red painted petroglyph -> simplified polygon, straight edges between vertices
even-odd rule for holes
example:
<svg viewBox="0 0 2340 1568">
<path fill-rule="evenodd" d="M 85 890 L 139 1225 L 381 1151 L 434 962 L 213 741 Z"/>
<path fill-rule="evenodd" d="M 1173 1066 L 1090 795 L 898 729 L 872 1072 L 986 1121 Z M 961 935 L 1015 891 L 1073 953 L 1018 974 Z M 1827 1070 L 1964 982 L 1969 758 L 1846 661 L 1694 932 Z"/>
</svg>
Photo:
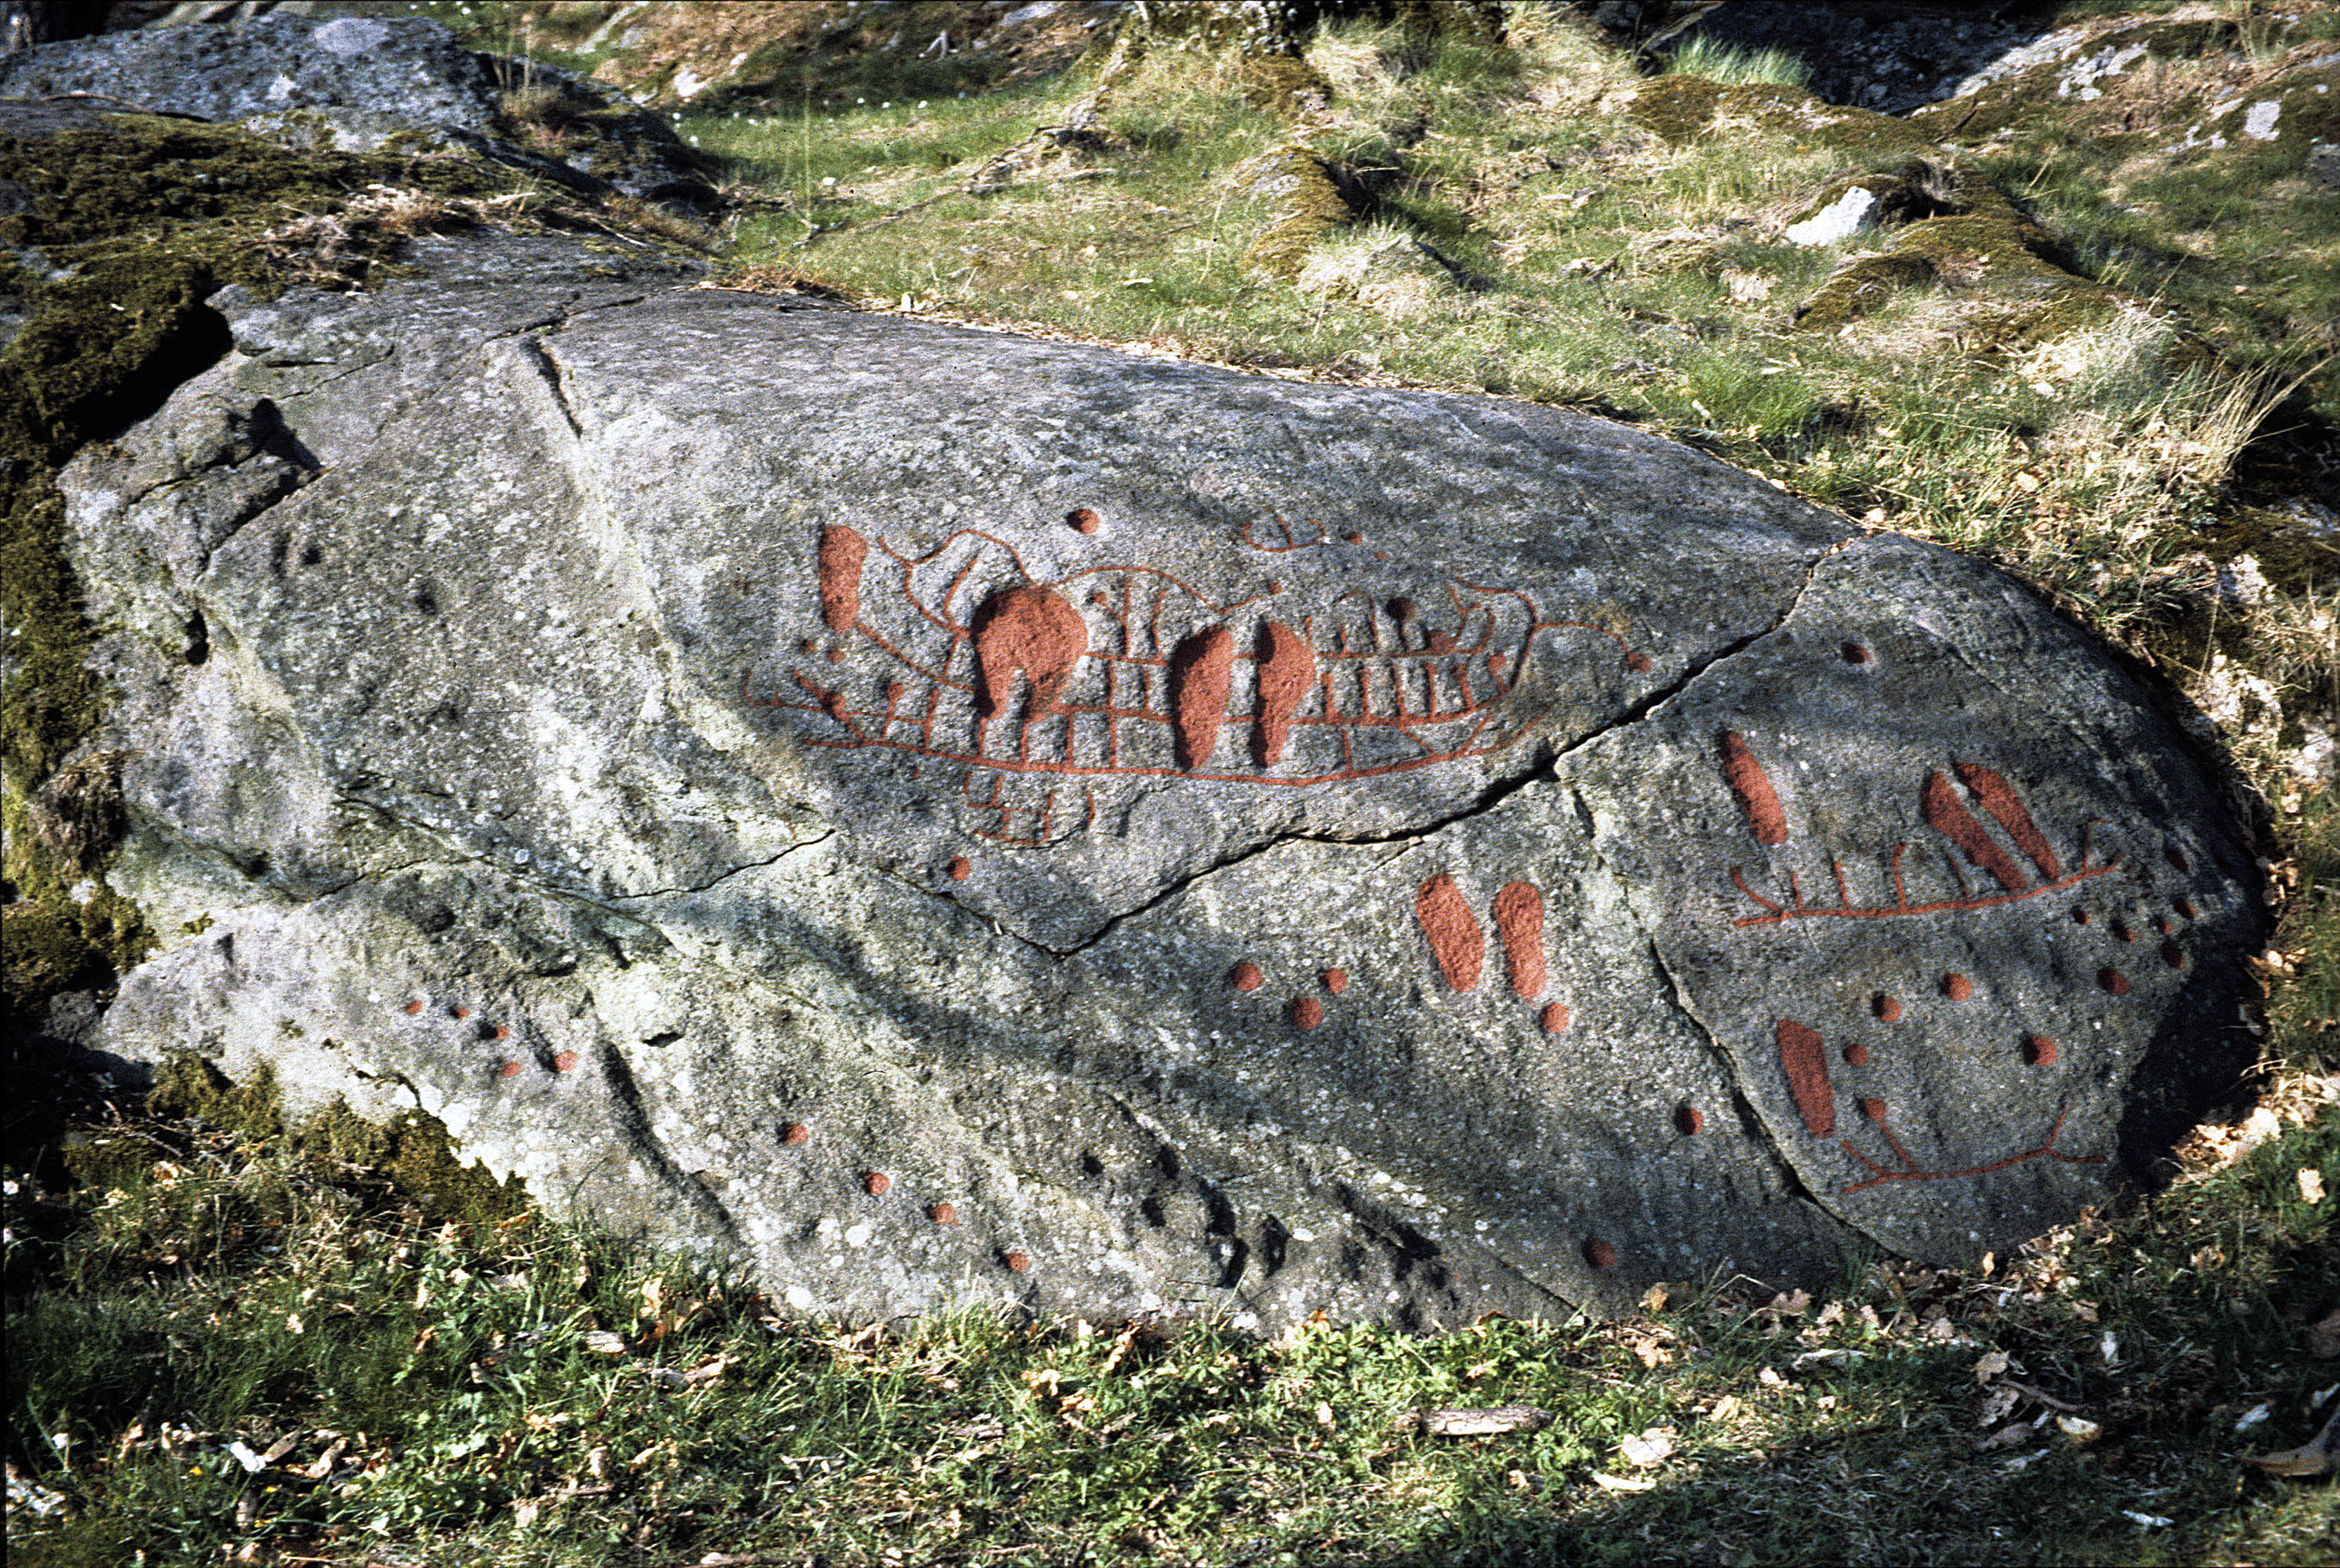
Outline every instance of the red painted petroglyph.
<svg viewBox="0 0 2340 1568">
<path fill-rule="evenodd" d="M 1903 1007 L 1898 999 L 1888 993 L 1879 992 L 1872 998 L 1871 1010 L 1873 1015 L 1882 1021 L 1890 1022 L 1896 1021 L 1902 1016 Z"/>
<path fill-rule="evenodd" d="M 498 1073 L 500 1077 L 507 1080 L 519 1075 L 522 1070 L 522 1064 L 517 1061 L 507 1060 L 500 1064 Z"/>
<path fill-rule="evenodd" d="M 863 1185 L 866 1191 L 872 1197 L 882 1197 L 889 1190 L 891 1184 L 890 1177 L 884 1172 L 872 1170 L 864 1173 Z"/>
<path fill-rule="evenodd" d="M 1831 855 L 1829 866 L 1838 892 L 1834 904 L 1813 902 L 1802 889 L 1799 873 L 1790 869 L 1786 899 L 1764 896 L 1750 885 L 1743 867 L 1730 868 L 1732 884 L 1764 912 L 1732 921 L 1740 928 L 1770 925 L 1801 918 L 1893 918 L 1956 911 L 1974 911 L 2016 902 L 2111 873 L 2119 864 L 2117 857 L 2093 858 L 2093 821 L 2081 823 L 2077 863 L 2068 869 L 2046 843 L 2014 789 L 1996 774 L 1971 764 L 1954 764 L 1978 791 L 1978 798 L 2020 846 L 2026 834 L 2039 843 L 2035 859 L 2044 872 L 2053 865 L 2057 874 L 2035 883 L 1958 798 L 1955 787 L 1939 770 L 1929 773 L 1920 792 L 1921 817 L 1974 864 L 1989 873 L 2004 891 L 1978 892 L 1959 870 L 1958 856 L 1947 849 L 1941 853 L 1943 870 L 1958 895 L 1912 902 L 1904 863 L 1909 843 L 1896 843 L 1887 856 L 1885 869 L 1893 897 L 1890 903 L 1863 903 L 1855 900 L 1842 859 Z M 2088 924 L 2087 911 L 2075 906 L 2071 915 L 2077 923 Z"/>
<path fill-rule="evenodd" d="M 2174 846 L 2166 846 L 2163 853 L 2168 864 L 2180 873 L 2184 873 L 2189 871 L 2189 863 L 2183 852 Z"/>
<path fill-rule="evenodd" d="M 1841 646 L 1841 656 L 1845 662 L 1858 666 L 1870 662 L 1871 655 L 1869 649 L 1859 642 L 1848 641 Z"/>
<path fill-rule="evenodd" d="M 1948 778 L 1939 771 L 1929 773 L 1921 794 L 1921 814 L 1927 824 L 1954 842 L 1974 865 L 1990 874 L 2008 892 L 2021 892 L 2032 886 L 2030 880 L 1995 843 L 1958 799 Z"/>
<path fill-rule="evenodd" d="M 2132 943 L 2135 940 L 2135 934 L 2125 920 L 2117 917 L 2110 923 L 2111 933 L 2119 941 L 2125 943 Z"/>
<path fill-rule="evenodd" d="M 2059 858 L 2038 830 L 2018 794 L 2000 774 L 1979 764 L 1954 763 L 1953 768 L 1975 797 L 2050 883 L 2063 875 Z"/>
<path fill-rule="evenodd" d="M 1826 1065 L 1823 1040 L 1819 1032 L 1794 1021 L 1777 1021 L 1775 1036 L 1783 1071 L 1800 1116 L 1812 1137 L 1831 1136 L 1835 1127 L 1834 1097 Z"/>
<path fill-rule="evenodd" d="M 2058 1056 L 2058 1046 L 2052 1038 L 2035 1034 L 2027 1037 L 2023 1044 L 2023 1058 L 2028 1065 L 2046 1067 L 2055 1065 Z"/>
<path fill-rule="evenodd" d="M 1971 981 L 1967 976 L 1958 973 L 1949 973 L 1943 976 L 1939 983 L 1941 993 L 1947 998 L 1953 1001 L 1966 1001 L 1973 995 L 1974 988 Z"/>
<path fill-rule="evenodd" d="M 418 1015 L 422 1011 L 424 1004 L 420 1000 L 408 1001 L 403 1008 L 403 1011 L 410 1016 Z"/>
<path fill-rule="evenodd" d="M 467 1007 L 459 1005 L 452 1007 L 450 1011 L 450 1016 L 458 1021 L 467 1020 L 471 1015 L 471 1010 Z"/>
<path fill-rule="evenodd" d="M 1900 1165 L 1897 1169 L 1880 1165 L 1856 1148 L 1849 1139 L 1839 1140 L 1839 1149 L 1872 1173 L 1870 1178 L 1842 1188 L 1843 1196 L 1849 1196 L 1890 1181 L 1953 1179 L 1988 1174 L 2044 1157 L 2066 1163 L 2087 1164 L 2102 1163 L 2107 1156 L 2072 1156 L 2054 1148 L 2068 1110 L 2058 1110 L 2043 1142 L 2038 1147 L 1983 1165 L 1954 1170 L 1928 1170 L 1920 1168 L 1893 1135 L 1886 1120 L 1882 1102 L 1864 1101 L 1864 1110 L 1872 1103 L 1877 1105 L 1877 1112 L 1869 1118 Z"/>
<path fill-rule="evenodd" d="M 1257 715 L 1254 729 L 1253 761 L 1262 766 L 1272 766 L 1283 759 L 1294 717 L 1315 685 L 1318 667 L 1314 654 L 1298 634 L 1281 622 L 1267 622 L 1262 629 L 1257 672 Z"/>
<path fill-rule="evenodd" d="M 2160 955 L 2166 965 L 2173 969 L 2181 969 L 2186 966 L 2186 958 L 2182 949 L 2174 942 L 2164 942 L 2160 949 Z"/>
<path fill-rule="evenodd" d="M 1020 1251 L 1011 1251 L 1005 1254 L 1002 1260 L 1006 1267 L 1011 1271 L 1019 1275 L 1026 1273 L 1030 1266 L 1030 1260 L 1027 1255 Z"/>
<path fill-rule="evenodd" d="M 1539 1022 L 1542 1031 L 1546 1034 L 1555 1034 L 1565 1031 L 1571 1027 L 1572 1020 L 1571 1009 L 1566 1005 L 1556 1001 L 1546 1005 L 1540 1015 Z"/>
<path fill-rule="evenodd" d="M 2085 927 L 2091 923 L 2092 914 L 2086 907 L 2075 906 L 2071 912 L 2071 918 L 2076 924 Z"/>
<path fill-rule="evenodd" d="M 1505 957 L 1507 978 L 1515 995 L 1531 999 L 1542 993 L 1546 985 L 1546 963 L 1542 940 L 1544 912 L 1540 892 L 1532 884 L 1517 881 L 1505 885 L 1492 901 L 1492 914 Z"/>
<path fill-rule="evenodd" d="M 823 526 L 818 543 L 817 572 L 824 621 L 831 631 L 841 635 L 852 631 L 858 617 L 861 577 L 868 548 L 867 539 L 849 527 L 833 524 Z"/>
<path fill-rule="evenodd" d="M 1235 991 L 1247 992 L 1259 989 L 1264 982 L 1264 974 L 1255 963 L 1246 960 L 1237 962 L 1230 972 L 1230 983 Z"/>
<path fill-rule="evenodd" d="M 2114 996 L 2127 995 L 2130 989 L 2130 982 L 2123 973 L 2115 968 L 2107 967 L 2100 970 L 2097 981 L 2104 991 Z"/>
<path fill-rule="evenodd" d="M 947 863 L 946 869 L 947 876 L 954 882 L 965 882 L 972 873 L 972 864 L 966 856 L 955 856 Z"/>
<path fill-rule="evenodd" d="M 572 1050 L 563 1050 L 553 1057 L 553 1065 L 556 1070 L 564 1073 L 571 1070 L 577 1066 L 580 1060 L 578 1053 Z"/>
<path fill-rule="evenodd" d="M 823 618 L 843 641 L 787 666 L 778 690 L 758 695 L 742 672 L 742 705 L 785 712 L 804 744 L 829 750 L 890 750 L 967 768 L 960 788 L 982 836 L 1021 846 L 1051 843 L 1095 821 L 1101 780 L 1189 774 L 1212 781 L 1292 787 L 1383 777 L 1499 752 L 1546 717 L 1519 689 L 1546 642 L 1575 636 L 1604 643 L 1621 663 L 1640 657 L 1608 626 L 1549 617 L 1526 593 L 1449 577 L 1403 617 L 1358 588 L 1337 593 L 1320 610 L 1260 621 L 1241 616 L 1264 595 L 1223 601 L 1167 571 L 1115 562 L 1044 581 L 1003 538 L 963 528 L 921 556 L 830 524 L 820 534 Z M 1247 725 L 1252 745 L 1238 753 L 1219 743 L 1223 725 Z M 1088 797 L 1061 811 L 1056 780 Z M 1019 676 L 1032 693 L 1020 714 L 1011 710 Z M 1007 794 L 999 780 L 1042 775 Z"/>
<path fill-rule="evenodd" d="M 1324 1021 L 1325 1011 L 1323 1003 L 1314 997 L 1304 997 L 1293 1001 L 1288 1009 L 1288 1017 L 1294 1027 L 1304 1032 L 1314 1030 Z"/>
<path fill-rule="evenodd" d="M 929 1211 L 930 1218 L 937 1225 L 948 1226 L 957 1222 L 957 1213 L 954 1205 L 947 1202 L 940 1202 L 932 1206 Z"/>
<path fill-rule="evenodd" d="M 1882 1099 L 1865 1097 L 1859 1101 L 1859 1109 L 1863 1116 L 1871 1122 L 1882 1124 L 1887 1118 L 1888 1109 Z"/>
<path fill-rule="evenodd" d="M 1085 507 L 1075 509 L 1067 515 L 1066 521 L 1076 531 L 1085 535 L 1094 535 L 1098 532 L 1101 526 L 1101 518 L 1094 509 Z"/>
<path fill-rule="evenodd" d="M 1719 745 L 1724 779 L 1735 796 L 1757 841 L 1769 847 L 1786 843 L 1789 836 L 1784 813 L 1766 773 L 1739 732 L 1727 730 L 1720 733 Z"/>
<path fill-rule="evenodd" d="M 1344 970 L 1335 967 L 1323 971 L 1320 977 L 1321 982 L 1326 991 L 1335 995 L 1343 993 L 1348 986 L 1349 977 Z"/>
<path fill-rule="evenodd" d="M 781 1139 L 786 1145 L 799 1146 L 808 1142 L 811 1135 L 809 1128 L 801 1122 L 791 1122 L 785 1126 L 781 1133 Z"/>
<path fill-rule="evenodd" d="M 1216 747 L 1230 690 L 1234 654 L 1233 634 L 1222 624 L 1191 635 L 1178 645 L 1169 662 L 1173 725 L 1178 766 L 1190 772 L 1208 763 Z"/>
<path fill-rule="evenodd" d="M 1704 1119 L 1702 1113 L 1693 1106 L 1683 1104 L 1677 1109 L 1674 1119 L 1676 1128 L 1680 1133 L 1685 1136 L 1696 1135 L 1701 1130 Z"/>
<path fill-rule="evenodd" d="M 1436 966 L 1451 991 L 1468 992 L 1479 984 L 1484 958 L 1484 935 L 1452 877 L 1441 873 L 1422 884 L 1415 899 L 1415 915 L 1428 941 Z"/>
<path fill-rule="evenodd" d="M 1595 1269 L 1604 1271 L 1614 1268 L 1618 1262 L 1618 1254 L 1615 1247 L 1606 1240 L 1595 1238 L 1585 1241 L 1581 1252 L 1589 1265 Z"/>
<path fill-rule="evenodd" d="M 2181 897 L 2174 901 L 2173 907 L 2176 912 L 2184 919 L 2192 921 L 2197 918 L 2195 906 L 2189 899 Z"/>
<path fill-rule="evenodd" d="M 1854 1067 L 1866 1067 L 1871 1056 L 1864 1043 L 1855 1041 L 1848 1043 L 1842 1050 L 1841 1056 L 1846 1064 Z"/>
</svg>

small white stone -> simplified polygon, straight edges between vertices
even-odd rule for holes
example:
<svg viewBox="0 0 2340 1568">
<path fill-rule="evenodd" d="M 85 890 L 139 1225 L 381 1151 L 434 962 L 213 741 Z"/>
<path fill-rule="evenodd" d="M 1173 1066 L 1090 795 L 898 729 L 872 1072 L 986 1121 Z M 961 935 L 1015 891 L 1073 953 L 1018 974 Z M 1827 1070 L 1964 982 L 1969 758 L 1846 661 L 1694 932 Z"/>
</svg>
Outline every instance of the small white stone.
<svg viewBox="0 0 2340 1568">
<path fill-rule="evenodd" d="M 783 1298 L 791 1308 L 800 1311 L 810 1310 L 815 1301 L 809 1290 L 801 1286 L 789 1286 L 783 1293 Z"/>
<path fill-rule="evenodd" d="M 1820 246 L 1839 242 L 1869 226 L 1879 200 L 1875 193 L 1857 185 L 1847 190 L 1833 202 L 1808 219 L 1787 227 L 1785 236 L 1793 242 L 1808 246 Z"/>
</svg>

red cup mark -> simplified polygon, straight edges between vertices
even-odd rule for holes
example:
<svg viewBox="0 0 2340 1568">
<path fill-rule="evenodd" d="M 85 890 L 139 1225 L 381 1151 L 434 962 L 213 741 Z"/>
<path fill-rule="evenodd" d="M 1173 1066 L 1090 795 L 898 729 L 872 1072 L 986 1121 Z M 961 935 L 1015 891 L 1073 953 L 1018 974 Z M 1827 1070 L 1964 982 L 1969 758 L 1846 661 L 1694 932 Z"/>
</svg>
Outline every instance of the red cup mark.
<svg viewBox="0 0 2340 1568">
<path fill-rule="evenodd" d="M 1335 995 L 1343 994 L 1349 982 L 1349 977 L 1344 970 L 1334 966 L 1323 971 L 1320 977 L 1321 982 L 1326 991 Z"/>
<path fill-rule="evenodd" d="M 1694 1136 L 1701 1130 L 1704 1119 L 1702 1113 L 1693 1106 L 1684 1104 L 1677 1108 L 1674 1118 L 1674 1123 L 1679 1132 L 1684 1136 Z"/>
<path fill-rule="evenodd" d="M 1353 545 L 1362 545 L 1364 541 L 1364 536 L 1360 532 L 1353 530 L 1344 532 L 1342 536 L 1344 542 Z"/>
<path fill-rule="evenodd" d="M 890 1177 L 881 1171 L 871 1170 L 864 1173 L 863 1183 L 865 1189 L 871 1197 L 883 1197 L 891 1186 Z"/>
<path fill-rule="evenodd" d="M 578 1053 L 572 1050 L 563 1050 L 556 1055 L 553 1060 L 553 1065 L 556 1070 L 564 1073 L 571 1070 L 577 1066 L 579 1060 Z"/>
<path fill-rule="evenodd" d="M 1554 1034 L 1569 1030 L 1572 1022 L 1572 1011 L 1566 1004 L 1555 1001 L 1548 1004 L 1542 1010 L 1539 1021 L 1542 1031 L 1547 1034 Z"/>
<path fill-rule="evenodd" d="M 1941 992 L 1947 998 L 1953 1001 L 1965 1001 L 1972 996 L 1974 989 L 1971 981 L 1962 974 L 1953 972 L 1944 976 L 1940 982 Z"/>
<path fill-rule="evenodd" d="M 461 1021 L 467 1020 L 471 1015 L 471 1010 L 467 1007 L 459 1005 L 451 1009 L 451 1015 L 454 1020 Z"/>
<path fill-rule="evenodd" d="M 1303 997 L 1293 1001 L 1288 1008 L 1288 1019 L 1295 1028 L 1304 1032 L 1314 1030 L 1324 1021 L 1324 1011 L 1323 1004 L 1314 997 Z"/>
<path fill-rule="evenodd" d="M 818 643 L 814 639 L 808 637 L 799 640 L 798 646 L 800 654 L 808 656 L 817 655 L 819 651 Z"/>
<path fill-rule="evenodd" d="M 2058 1047 L 2053 1038 L 2035 1034 L 2027 1037 L 2023 1044 L 2023 1057 L 2028 1065 L 2041 1067 L 2054 1066 L 2058 1057 Z"/>
<path fill-rule="evenodd" d="M 1619 1257 L 1614 1247 L 1604 1239 L 1596 1238 L 1585 1241 L 1581 1252 L 1589 1265 L 1595 1269 L 1605 1271 L 1616 1267 Z"/>
<path fill-rule="evenodd" d="M 2173 868 L 2182 873 L 2190 870 L 2187 858 L 2180 850 L 2174 846 L 2165 847 L 2165 858 Z"/>
<path fill-rule="evenodd" d="M 500 1040 L 510 1038 L 511 1031 L 508 1026 L 497 1025 L 493 1031 L 492 1038 Z"/>
<path fill-rule="evenodd" d="M 955 856 L 947 863 L 946 869 L 947 876 L 954 882 L 964 882 L 971 875 L 973 867 L 969 860 L 964 856 Z"/>
<path fill-rule="evenodd" d="M 2091 918 L 2090 912 L 2084 907 L 2075 906 L 2071 912 L 2071 920 L 2077 925 L 2085 927 L 2090 923 Z"/>
<path fill-rule="evenodd" d="M 808 1142 L 811 1135 L 810 1130 L 807 1125 L 800 1122 L 790 1122 L 784 1127 L 780 1134 L 783 1144 L 798 1147 Z"/>
<path fill-rule="evenodd" d="M 932 1206 L 929 1211 L 930 1218 L 937 1225 L 948 1226 L 957 1222 L 957 1215 L 955 1206 L 947 1202 L 940 1202 Z"/>
<path fill-rule="evenodd" d="M 1898 999 L 1888 993 L 1879 992 L 1872 1000 L 1871 1010 L 1875 1017 L 1883 1021 L 1889 1022 L 1897 1021 L 1902 1015 L 1903 1008 Z"/>
<path fill-rule="evenodd" d="M 1029 1271 L 1030 1260 L 1026 1253 L 1019 1251 L 1010 1251 L 1004 1255 L 1003 1262 L 1011 1272 L 1020 1275 Z"/>
<path fill-rule="evenodd" d="M 2116 917 L 2110 923 L 2111 932 L 2117 939 L 2124 942 L 2132 942 L 2136 940 L 2134 932 L 2125 921 Z"/>
<path fill-rule="evenodd" d="M 1096 535 L 1101 525 L 1101 518 L 1094 509 L 1084 507 L 1076 508 L 1068 514 L 1066 520 L 1076 531 L 1084 535 Z"/>
<path fill-rule="evenodd" d="M 1869 1052 L 1864 1044 L 1855 1041 L 1844 1046 L 1841 1055 L 1847 1064 L 1855 1067 L 1864 1067 L 1869 1062 Z"/>
<path fill-rule="evenodd" d="M 2176 942 L 2164 942 L 2160 949 L 2160 956 L 2166 966 L 2172 969 L 2184 969 L 2187 961 L 2185 952 Z"/>
<path fill-rule="evenodd" d="M 403 1008 L 403 1011 L 410 1016 L 417 1015 L 423 1010 L 423 1004 L 420 1000 L 408 1001 Z"/>
<path fill-rule="evenodd" d="M 1842 645 L 1841 655 L 1846 663 L 1857 666 L 1870 662 L 1871 656 L 1869 649 L 1856 641 L 1848 641 Z"/>
<path fill-rule="evenodd" d="M 1859 1108 L 1863 1115 L 1873 1123 L 1883 1123 L 1888 1114 L 1888 1108 L 1881 1099 L 1869 1097 L 1859 1100 Z"/>
<path fill-rule="evenodd" d="M 2150 922 L 2151 927 L 2157 934 L 2166 936 L 2170 934 L 2173 929 L 2172 922 L 2168 917 L 2157 915 Z"/>
<path fill-rule="evenodd" d="M 1255 963 L 1246 960 L 1234 964 L 1230 973 L 1230 983 L 1235 991 L 1247 992 L 1259 989 L 1264 981 L 1263 972 Z"/>
<path fill-rule="evenodd" d="M 508 1080 L 517 1076 L 522 1071 L 522 1064 L 517 1061 L 507 1060 L 501 1063 L 498 1070 L 498 1077 Z"/>
<path fill-rule="evenodd" d="M 2108 967 L 2100 970 L 2097 981 L 2104 991 L 2115 996 L 2127 995 L 2130 989 L 2130 983 L 2127 977 L 2116 969 Z"/>
<path fill-rule="evenodd" d="M 2178 915 L 2186 920 L 2192 921 L 2197 918 L 2195 906 L 2189 899 L 2181 897 L 2174 901 L 2174 909 Z"/>
<path fill-rule="evenodd" d="M 1637 652 L 1629 656 L 1626 661 L 1628 668 L 1637 674 L 1647 673 L 1652 666 L 1652 661 L 1647 655 Z"/>
</svg>

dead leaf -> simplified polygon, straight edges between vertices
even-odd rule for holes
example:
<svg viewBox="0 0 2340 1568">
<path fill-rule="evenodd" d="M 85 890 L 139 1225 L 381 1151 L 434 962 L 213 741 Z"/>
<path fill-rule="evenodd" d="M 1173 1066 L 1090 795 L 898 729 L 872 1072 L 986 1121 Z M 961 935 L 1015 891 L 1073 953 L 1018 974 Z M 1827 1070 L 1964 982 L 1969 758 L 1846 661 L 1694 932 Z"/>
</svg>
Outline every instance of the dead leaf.
<svg viewBox="0 0 2340 1568">
<path fill-rule="evenodd" d="M 1663 1311 L 1668 1300 L 1667 1286 L 1661 1282 L 1651 1286 L 1642 1297 L 1640 1305 L 1642 1311 L 1651 1313 Z"/>
<path fill-rule="evenodd" d="M 1654 1490 L 1658 1483 L 1652 1480 L 1619 1477 L 1596 1471 L 1591 1477 L 1597 1485 L 1606 1491 L 1631 1493 L 1641 1493 Z"/>
<path fill-rule="evenodd" d="M 2085 1445 L 2100 1438 L 2103 1433 L 2101 1425 L 2087 1418 L 2074 1415 L 2057 1415 L 2055 1424 L 2075 1445 Z"/>
<path fill-rule="evenodd" d="M 1621 1445 L 1621 1455 L 1628 1463 L 1637 1467 L 1646 1467 L 1661 1464 L 1673 1453 L 1672 1427 L 1656 1427 L 1625 1438 Z"/>
<path fill-rule="evenodd" d="M 1975 1425 L 1978 1427 L 1988 1428 L 1995 1425 L 2011 1413 L 2021 1396 L 2014 1388 L 2001 1386 L 1990 1389 L 1981 1396 Z"/>
<path fill-rule="evenodd" d="M 1979 1383 L 1988 1384 L 2008 1370 L 2009 1358 L 2005 1352 L 1994 1350 L 1979 1357 L 1972 1369 L 1975 1379 Z"/>
<path fill-rule="evenodd" d="M 2296 1171 L 2296 1179 L 2302 1200 L 2310 1205 L 2321 1204 L 2325 1199 L 2325 1192 L 2320 1169 L 2303 1168 Z"/>
<path fill-rule="evenodd" d="M 1810 1291 L 1800 1288 L 1792 1292 L 1784 1292 L 1775 1296 L 1770 1305 L 1770 1308 L 1784 1316 L 1800 1316 L 1810 1309 L 1812 1299 Z"/>
<path fill-rule="evenodd" d="M 2270 1474 L 2297 1478 L 2308 1478 L 2332 1474 L 2335 1468 L 2334 1450 L 2335 1421 L 2340 1421 L 2340 1411 L 2335 1411 L 2313 1439 L 2296 1448 L 2248 1457 L 2246 1462 Z"/>
</svg>

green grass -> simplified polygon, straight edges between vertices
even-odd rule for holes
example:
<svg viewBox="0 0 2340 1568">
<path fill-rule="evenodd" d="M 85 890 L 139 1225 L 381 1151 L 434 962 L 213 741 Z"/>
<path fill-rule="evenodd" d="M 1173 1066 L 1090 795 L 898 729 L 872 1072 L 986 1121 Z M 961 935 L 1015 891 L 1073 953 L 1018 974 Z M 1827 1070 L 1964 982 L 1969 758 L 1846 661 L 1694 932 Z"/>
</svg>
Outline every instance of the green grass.
<svg viewBox="0 0 2340 1568">
<path fill-rule="evenodd" d="M 1698 77 L 1728 85 L 1767 84 L 1797 87 L 1807 86 L 1810 69 L 1806 62 L 1776 47 L 1748 51 L 1699 35 L 1668 54 L 1663 62 L 1666 73 Z"/>
</svg>

